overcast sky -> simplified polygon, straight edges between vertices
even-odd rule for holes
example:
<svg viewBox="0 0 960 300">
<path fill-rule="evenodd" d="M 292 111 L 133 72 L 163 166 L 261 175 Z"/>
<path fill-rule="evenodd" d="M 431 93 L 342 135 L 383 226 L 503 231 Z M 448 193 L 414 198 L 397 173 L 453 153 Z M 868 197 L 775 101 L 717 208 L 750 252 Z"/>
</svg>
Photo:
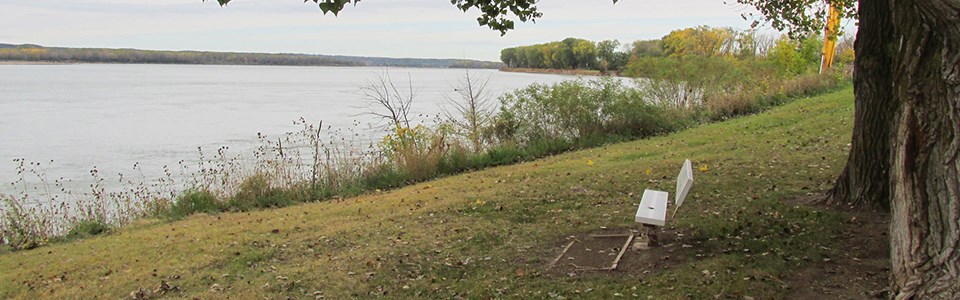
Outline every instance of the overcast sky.
<svg viewBox="0 0 960 300">
<path fill-rule="evenodd" d="M 256 52 L 270 52 L 430 58 L 468 58 L 497 61 L 502 48 L 578 37 L 591 40 L 618 39 L 623 42 L 661 37 L 672 30 L 700 25 L 746 28 L 750 23 L 741 19 L 740 14 L 750 10 L 745 6 L 724 4 L 724 0 L 623 0 L 614 6 L 610 0 L 544 0 L 538 5 L 544 16 L 535 23 L 518 23 L 515 30 L 502 37 L 499 33 L 476 24 L 477 11 L 462 12 L 445 0 L 363 0 L 355 7 L 348 7 L 337 17 L 322 14 L 314 3 L 295 0 L 235 0 L 222 9 L 215 0 L 79 0 L 62 1 L 0 0 L 0 43 L 30 43 L 48 46 Z"/>
</svg>

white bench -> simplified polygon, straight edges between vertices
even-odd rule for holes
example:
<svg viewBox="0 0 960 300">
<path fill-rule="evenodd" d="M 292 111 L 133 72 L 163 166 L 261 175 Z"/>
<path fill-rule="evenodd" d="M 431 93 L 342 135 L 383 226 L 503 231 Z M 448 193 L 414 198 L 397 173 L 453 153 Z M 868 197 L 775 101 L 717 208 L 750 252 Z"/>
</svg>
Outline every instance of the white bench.
<svg viewBox="0 0 960 300">
<path fill-rule="evenodd" d="M 664 226 L 666 222 L 666 214 L 669 196 L 668 192 L 646 189 L 643 194 L 635 217 L 635 221 L 642 224 L 647 227 Z M 678 176 L 675 197 L 675 207 L 674 216 L 682 204 L 693 184 L 693 178 L 692 165 L 690 160 L 685 160 Z M 656 235 L 648 236 L 649 244 L 656 245 Z M 653 232 L 653 230 L 648 230 L 648 232 Z"/>
</svg>

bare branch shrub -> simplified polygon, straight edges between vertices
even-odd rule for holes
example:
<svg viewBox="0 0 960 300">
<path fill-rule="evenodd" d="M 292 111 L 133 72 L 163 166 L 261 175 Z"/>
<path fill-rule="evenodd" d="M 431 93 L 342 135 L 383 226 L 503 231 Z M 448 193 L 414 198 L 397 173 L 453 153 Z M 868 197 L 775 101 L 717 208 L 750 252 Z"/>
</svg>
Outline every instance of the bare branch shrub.
<svg viewBox="0 0 960 300">
<path fill-rule="evenodd" d="M 420 89 L 414 89 L 412 83 L 412 78 L 408 75 L 408 86 L 406 90 L 400 89 L 392 80 L 388 71 L 384 71 L 382 74 L 378 74 L 374 79 L 369 80 L 367 84 L 360 87 L 360 94 L 367 100 L 369 108 L 369 114 L 380 119 L 388 122 L 398 130 L 401 128 L 410 128 L 410 121 L 409 117 L 411 105 L 413 100 L 420 91 Z"/>
<path fill-rule="evenodd" d="M 464 70 L 464 75 L 458 80 L 457 84 L 454 88 L 456 95 L 452 97 L 445 95 L 447 102 L 452 108 L 451 109 L 443 108 L 444 115 L 453 126 L 455 131 L 470 142 L 474 153 L 480 153 L 483 149 L 482 132 L 489 122 L 493 108 L 491 97 L 487 88 L 490 78 L 481 78 L 471 77 L 469 70 Z"/>
</svg>

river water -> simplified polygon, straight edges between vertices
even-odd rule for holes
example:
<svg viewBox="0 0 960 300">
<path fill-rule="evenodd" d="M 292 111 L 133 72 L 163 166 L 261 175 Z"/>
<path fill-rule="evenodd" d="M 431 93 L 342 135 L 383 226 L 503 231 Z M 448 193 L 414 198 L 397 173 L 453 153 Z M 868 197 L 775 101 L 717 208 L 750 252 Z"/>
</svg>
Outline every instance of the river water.
<svg viewBox="0 0 960 300">
<path fill-rule="evenodd" d="M 374 140 L 383 134 L 359 90 L 387 72 L 402 90 L 407 88 L 409 82 L 419 92 L 413 102 L 412 115 L 426 119 L 439 113 L 448 96 L 455 96 L 454 87 L 466 71 L 457 69 L 441 69 L 341 67 L 78 64 L 63 65 L 0 65 L 0 184 L 0 194 L 15 195 L 35 188 L 41 173 L 49 183 L 62 177 L 68 188 L 82 191 L 94 182 L 90 172 L 95 167 L 108 187 L 121 173 L 134 175 L 147 182 L 162 176 L 164 167 L 198 160 L 198 146 L 211 153 L 224 146 L 237 153 L 250 153 L 258 144 L 258 133 L 273 139 L 303 127 L 292 122 L 301 118 L 313 123 L 323 120 L 324 128 L 347 128 L 362 139 Z M 495 96 L 534 83 L 552 83 L 576 77 L 538 74 L 507 73 L 493 70 L 470 70 L 470 77 L 489 78 L 488 90 Z M 16 158 L 25 160 L 27 172 L 18 175 Z M 22 178 L 30 184 L 10 184 Z"/>
</svg>

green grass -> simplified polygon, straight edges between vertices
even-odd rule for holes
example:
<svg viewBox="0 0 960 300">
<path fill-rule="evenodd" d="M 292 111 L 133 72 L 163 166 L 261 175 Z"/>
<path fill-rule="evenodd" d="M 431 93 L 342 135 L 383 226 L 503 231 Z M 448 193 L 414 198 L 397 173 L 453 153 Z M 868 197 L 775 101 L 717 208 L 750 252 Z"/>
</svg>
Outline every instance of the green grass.
<svg viewBox="0 0 960 300">
<path fill-rule="evenodd" d="M 177 288 L 163 297 L 208 298 L 305 298 L 320 293 L 331 299 L 379 296 L 390 298 L 428 297 L 433 298 L 606 298 L 656 295 L 656 299 L 711 298 L 719 294 L 767 299 L 784 297 L 783 278 L 826 255 L 832 239 L 845 225 L 842 214 L 787 204 L 783 200 L 827 189 L 844 166 L 853 115 L 853 96 L 850 88 L 822 96 L 799 100 L 757 115 L 686 130 L 674 134 L 558 155 L 540 160 L 447 177 L 390 191 L 341 200 L 248 212 L 193 215 L 179 221 L 148 220 L 115 230 L 111 234 L 24 251 L 0 253 L 0 298 L 123 298 L 138 289 L 155 290 L 163 281 Z M 637 272 L 585 273 L 573 277 L 544 270 L 566 236 L 608 228 L 636 228 L 632 215 L 638 201 L 644 187 L 671 191 L 680 165 L 686 157 L 694 161 L 696 181 L 687 201 L 671 225 L 695 251 L 676 265 L 647 274 Z"/>
</svg>

